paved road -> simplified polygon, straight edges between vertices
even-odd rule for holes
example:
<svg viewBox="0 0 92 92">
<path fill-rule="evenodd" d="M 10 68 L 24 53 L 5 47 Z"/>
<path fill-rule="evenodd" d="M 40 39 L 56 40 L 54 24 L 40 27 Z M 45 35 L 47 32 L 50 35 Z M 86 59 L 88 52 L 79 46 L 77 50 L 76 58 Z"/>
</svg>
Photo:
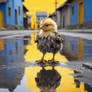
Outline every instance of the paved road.
<svg viewBox="0 0 92 92">
<path fill-rule="evenodd" d="M 92 33 L 79 33 L 67 32 L 60 32 L 60 34 L 73 37 L 80 37 L 85 39 L 92 40 Z"/>
<path fill-rule="evenodd" d="M 37 30 L 19 30 L 13 31 L 15 30 L 11 31 L 0 31 L 0 38 L 3 39 L 7 39 L 16 37 L 29 35 L 33 33 L 33 32 L 37 32 Z"/>
<path fill-rule="evenodd" d="M 85 31 L 84 29 L 84 34 L 82 29 L 81 31 L 79 30 L 75 31 L 77 30 L 72 31 L 70 30 L 71 31 L 63 30 L 58 30 L 59 33 L 63 35 L 75 37 L 81 37 L 85 39 L 92 40 L 92 30 L 87 30 Z M 0 31 L 0 38 L 4 38 L 2 39 L 6 38 L 10 38 L 18 36 L 23 36 L 32 34 L 33 32 L 37 32 L 37 30 L 14 30 L 16 31 L 13 30 L 11 31 Z M 88 31 L 88 32 L 87 33 L 87 31 Z"/>
</svg>

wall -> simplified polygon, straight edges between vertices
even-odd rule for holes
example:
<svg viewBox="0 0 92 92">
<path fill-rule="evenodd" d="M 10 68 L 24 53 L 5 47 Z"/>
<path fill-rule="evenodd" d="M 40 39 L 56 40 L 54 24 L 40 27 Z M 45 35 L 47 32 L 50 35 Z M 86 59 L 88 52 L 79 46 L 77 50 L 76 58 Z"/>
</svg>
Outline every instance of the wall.
<svg viewBox="0 0 92 92">
<path fill-rule="evenodd" d="M 92 0 L 84 0 L 84 22 L 88 22 L 92 21 L 92 11 L 91 13 L 92 9 Z"/>
<path fill-rule="evenodd" d="M 5 22 L 6 25 L 14 25 L 15 24 L 14 21 L 14 9 L 13 11 L 14 7 L 13 8 L 14 4 L 13 6 L 13 0 L 8 0 L 8 1 L 5 5 L 5 13 L 6 13 L 4 18 L 5 18 L 6 21 Z M 8 7 L 12 8 L 11 9 L 11 16 L 8 16 Z"/>
<path fill-rule="evenodd" d="M 61 17 L 60 14 L 60 10 L 55 11 L 57 12 L 57 17 L 58 15 L 57 19 L 56 23 L 57 21 L 57 26 L 60 27 L 60 21 Z"/>
<path fill-rule="evenodd" d="M 66 7 L 61 8 L 63 9 L 57 10 L 57 24 L 59 28 L 60 28 L 68 26 L 68 7 L 64 6 Z"/>
<path fill-rule="evenodd" d="M 18 17 L 18 24 L 19 26 L 23 26 L 23 7 L 22 0 L 14 0 L 14 12 L 16 8 L 17 12 L 17 17 L 18 15 L 17 19 Z M 18 7 L 20 7 L 20 14 L 19 16 L 19 11 Z"/>
<path fill-rule="evenodd" d="M 70 25 L 78 24 L 78 2 L 76 2 L 76 3 L 70 6 Z M 72 7 L 74 7 L 74 16 L 72 13 Z"/>
<path fill-rule="evenodd" d="M 15 8 L 17 11 L 17 25 L 19 26 L 23 26 L 23 7 L 22 0 L 8 0 L 8 2 L 3 4 L 0 4 L 0 11 L 3 11 L 4 15 L 4 24 L 7 25 L 13 25 L 14 27 L 15 23 Z M 11 9 L 11 16 L 8 16 L 8 7 L 12 8 Z M 20 11 L 20 16 L 19 13 L 19 5 L 21 10 Z"/>
<path fill-rule="evenodd" d="M 5 14 L 6 16 L 6 14 L 4 6 L 5 8 L 5 4 L 0 4 L 0 11 L 4 12 L 3 13 L 3 22 L 5 25 L 6 22 L 5 16 L 6 18 Z"/>
<path fill-rule="evenodd" d="M 92 47 L 92 40 L 88 40 L 86 39 L 82 41 L 85 43 L 85 44 L 83 48 L 84 49 L 84 53 L 83 56 L 85 60 L 89 60 L 87 59 L 92 60 L 92 49 L 91 51 Z"/>
</svg>

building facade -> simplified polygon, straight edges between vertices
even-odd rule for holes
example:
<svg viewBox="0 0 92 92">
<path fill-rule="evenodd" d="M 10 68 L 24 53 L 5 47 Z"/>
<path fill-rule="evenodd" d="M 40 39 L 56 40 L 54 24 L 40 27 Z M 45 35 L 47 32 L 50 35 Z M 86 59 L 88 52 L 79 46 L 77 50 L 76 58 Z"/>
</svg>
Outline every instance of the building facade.
<svg viewBox="0 0 92 92">
<path fill-rule="evenodd" d="M 84 21 L 82 22 L 92 22 L 92 11 L 91 13 L 92 5 L 92 0 L 84 0 Z"/>
<path fill-rule="evenodd" d="M 72 0 L 70 3 L 69 10 L 70 8 L 70 25 L 83 24 L 83 16 L 85 16 L 83 13 L 84 7 L 83 3 L 84 4 L 83 2 L 85 1 L 81 0 Z"/>
<path fill-rule="evenodd" d="M 37 28 L 39 29 L 40 24 L 41 20 L 45 19 L 47 16 L 47 12 L 36 12 L 36 18 Z"/>
<path fill-rule="evenodd" d="M 92 13 L 90 12 L 92 8 L 92 1 L 90 0 L 71 0 L 69 8 L 70 10 L 70 25 L 81 25 L 81 23 L 83 27 L 88 28 L 92 28 Z"/>
<path fill-rule="evenodd" d="M 0 27 L 4 27 L 5 25 L 5 27 L 8 26 L 18 26 L 23 27 L 23 3 L 22 5 L 23 0 L 6 0 L 6 2 L 4 1 L 5 2 L 0 2 L 0 21 L 1 19 L 0 23 Z"/>
<path fill-rule="evenodd" d="M 4 40 L 6 41 L 1 40 L 0 42 L 0 44 L 1 42 L 3 47 L 0 46 L 1 47 L 0 52 L 0 63 L 1 67 L 3 65 L 9 66 L 10 64 L 14 64 L 19 65 L 20 63 L 24 63 L 24 44 L 23 40 L 19 39 L 21 40 L 10 40 L 12 41 L 8 40 Z M 7 88 L 8 92 L 14 92 L 19 84 L 20 84 L 22 78 L 24 74 L 24 68 L 22 68 L 16 67 L 7 69 L 7 67 L 3 69 L 2 70 L 1 72 L 0 70 L 0 76 L 1 74 L 0 79 L 0 88 L 1 90 L 3 87 L 4 91 L 3 92 L 7 91 L 6 90 Z M 17 76 L 18 74 L 19 76 L 19 77 Z M 1 92 L 3 91 L 0 90 L 0 91 Z M 16 92 L 18 92 L 17 90 Z M 5 81 L 2 81 L 3 80 Z"/>
<path fill-rule="evenodd" d="M 23 18 L 24 28 L 27 29 L 28 27 L 28 23 L 27 14 L 28 10 L 24 5 L 23 8 Z"/>
<path fill-rule="evenodd" d="M 58 12 L 54 12 L 52 15 L 51 13 L 49 17 L 52 18 L 56 23 L 57 21 L 56 22 L 57 18 L 56 13 Z M 60 17 L 59 15 L 58 18 Z"/>
<path fill-rule="evenodd" d="M 66 2 L 58 8 L 57 7 L 56 13 L 57 11 L 57 24 L 59 28 L 63 28 L 67 26 L 68 26 L 69 22 L 68 24 L 68 16 L 69 16 L 68 12 L 69 12 L 67 3 L 69 3 L 69 1 Z"/>
<path fill-rule="evenodd" d="M 59 28 L 71 27 L 70 28 L 72 27 L 77 28 L 83 28 L 81 27 L 86 28 L 92 28 L 92 13 L 90 12 L 92 8 L 92 1 L 90 0 L 67 0 L 64 4 L 57 8 L 56 12 L 57 16 L 56 14 L 57 17 L 57 20 L 56 21 Z"/>
</svg>

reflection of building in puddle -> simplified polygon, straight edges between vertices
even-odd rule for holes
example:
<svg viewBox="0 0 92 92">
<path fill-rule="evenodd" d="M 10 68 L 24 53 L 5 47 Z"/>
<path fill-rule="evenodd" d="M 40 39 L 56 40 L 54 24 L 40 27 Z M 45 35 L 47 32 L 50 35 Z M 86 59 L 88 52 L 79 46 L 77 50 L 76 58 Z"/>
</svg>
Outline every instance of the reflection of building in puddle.
<svg viewBox="0 0 92 92">
<path fill-rule="evenodd" d="M 38 87 L 40 88 L 40 92 L 56 92 L 56 89 L 60 84 L 61 77 L 59 73 L 54 69 L 50 70 L 46 70 L 44 67 L 37 75 L 37 77 L 35 79 L 36 82 Z"/>
<path fill-rule="evenodd" d="M 24 49 L 23 40 L 5 40 L 4 43 L 4 49 L 0 51 L 0 70 L 1 68 L 0 73 L 0 88 L 2 88 L 6 89 L 7 88 L 10 92 L 14 92 L 12 91 L 19 85 L 24 73 L 24 68 L 20 68 L 16 66 L 8 66 L 12 63 L 16 64 L 23 63 L 24 61 Z M 3 66 L 4 64 L 4 68 Z"/>
<path fill-rule="evenodd" d="M 3 50 L 0 50 L 0 58 L 1 62 L 0 60 L 0 65 L 4 64 L 15 63 L 23 62 L 24 60 L 24 45 L 23 40 L 4 40 L 4 46 L 3 44 L 4 48 Z"/>
<path fill-rule="evenodd" d="M 91 59 L 92 61 L 92 40 L 89 40 L 78 37 L 79 38 L 76 37 L 64 36 L 64 41 L 65 39 L 64 45 L 63 52 L 65 55 L 69 60 L 90 60 Z"/>
<path fill-rule="evenodd" d="M 4 42 L 1 38 L 0 41 L 0 51 L 4 50 Z"/>
<path fill-rule="evenodd" d="M 28 52 L 27 51 L 26 46 L 31 44 L 30 39 L 31 41 L 31 37 L 29 36 L 24 36 L 24 53 Z"/>
</svg>

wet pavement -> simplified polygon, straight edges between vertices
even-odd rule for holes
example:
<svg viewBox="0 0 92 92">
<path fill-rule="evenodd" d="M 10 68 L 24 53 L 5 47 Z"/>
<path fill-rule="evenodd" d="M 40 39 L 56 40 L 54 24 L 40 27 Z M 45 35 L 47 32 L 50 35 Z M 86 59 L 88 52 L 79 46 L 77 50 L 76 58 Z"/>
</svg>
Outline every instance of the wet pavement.
<svg viewBox="0 0 92 92">
<path fill-rule="evenodd" d="M 42 57 L 42 53 L 36 48 L 36 45 L 34 41 L 36 37 L 37 33 L 31 33 L 33 34 L 18 35 L 1 37 L 0 40 L 0 92 L 92 92 L 92 69 L 85 67 L 84 63 L 88 62 L 91 63 L 92 57 L 92 41 L 91 39 L 87 39 L 75 37 L 73 38 L 64 36 L 65 42 L 65 44 L 71 45 L 68 47 L 64 46 L 66 47 L 64 49 L 68 49 L 67 51 L 69 50 L 69 52 L 66 52 L 63 50 L 64 52 L 57 53 L 55 57 L 56 63 L 52 63 L 49 61 L 52 57 L 52 55 L 51 53 L 47 53 L 45 57 L 45 63 L 38 63 L 37 60 L 38 60 Z M 76 48 L 79 48 L 77 51 Z M 82 50 L 79 49 L 81 48 Z M 73 57 L 73 61 L 72 59 Z"/>
</svg>

